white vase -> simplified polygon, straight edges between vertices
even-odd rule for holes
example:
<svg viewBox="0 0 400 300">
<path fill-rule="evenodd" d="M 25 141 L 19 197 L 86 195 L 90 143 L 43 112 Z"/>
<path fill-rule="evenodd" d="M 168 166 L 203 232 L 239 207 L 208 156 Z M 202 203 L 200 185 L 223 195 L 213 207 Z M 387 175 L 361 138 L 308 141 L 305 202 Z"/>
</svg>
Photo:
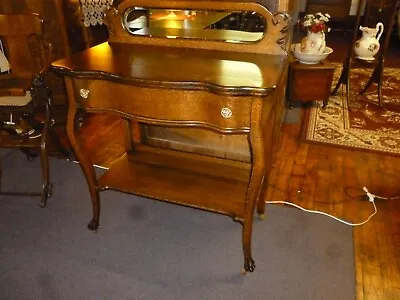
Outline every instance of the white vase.
<svg viewBox="0 0 400 300">
<path fill-rule="evenodd" d="M 326 47 L 325 34 L 323 31 L 315 33 L 310 31 L 307 31 L 307 36 L 302 39 L 300 48 L 302 53 L 313 54 L 320 54 L 324 53 L 325 47 Z"/>
</svg>

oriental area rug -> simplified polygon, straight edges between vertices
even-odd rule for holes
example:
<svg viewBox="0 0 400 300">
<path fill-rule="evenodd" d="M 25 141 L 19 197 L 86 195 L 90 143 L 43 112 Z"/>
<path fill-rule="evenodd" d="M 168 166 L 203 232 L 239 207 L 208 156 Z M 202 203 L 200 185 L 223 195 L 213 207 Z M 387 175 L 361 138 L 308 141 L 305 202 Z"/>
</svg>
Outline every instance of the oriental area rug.
<svg viewBox="0 0 400 300">
<path fill-rule="evenodd" d="M 344 84 L 339 90 L 337 95 L 331 96 L 327 106 L 323 108 L 321 103 L 313 103 L 312 107 L 307 111 L 303 129 L 303 138 L 307 141 L 314 142 L 343 147 L 348 147 L 363 150 L 376 151 L 396 155 L 400 155 L 400 69 L 389 68 L 385 68 L 384 72 L 382 88 L 382 108 L 379 106 L 377 88 L 377 84 L 373 84 L 363 95 L 358 94 L 366 84 L 372 73 L 372 69 L 352 69 L 350 76 L 350 96 L 351 110 L 347 104 Z M 341 73 L 341 65 L 338 64 L 335 72 L 332 89 L 338 80 Z"/>
</svg>

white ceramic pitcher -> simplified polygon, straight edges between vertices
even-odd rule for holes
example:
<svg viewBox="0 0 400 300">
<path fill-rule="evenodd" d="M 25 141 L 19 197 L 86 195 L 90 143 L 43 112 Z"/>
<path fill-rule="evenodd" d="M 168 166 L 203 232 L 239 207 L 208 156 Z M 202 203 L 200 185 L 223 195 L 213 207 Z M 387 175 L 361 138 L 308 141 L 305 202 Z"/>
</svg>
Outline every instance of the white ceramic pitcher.
<svg viewBox="0 0 400 300">
<path fill-rule="evenodd" d="M 384 26 L 381 22 L 377 23 L 375 28 L 371 28 L 360 26 L 359 28 L 362 32 L 362 37 L 358 40 L 356 42 L 354 46 L 354 50 L 357 58 L 369 61 L 374 60 L 374 55 L 379 51 L 380 45 L 379 40 L 384 30 Z"/>
<path fill-rule="evenodd" d="M 326 46 L 325 35 L 324 31 L 314 33 L 308 30 L 307 35 L 307 36 L 302 39 L 300 44 L 300 48 L 302 53 L 311 54 L 323 54 Z"/>
</svg>

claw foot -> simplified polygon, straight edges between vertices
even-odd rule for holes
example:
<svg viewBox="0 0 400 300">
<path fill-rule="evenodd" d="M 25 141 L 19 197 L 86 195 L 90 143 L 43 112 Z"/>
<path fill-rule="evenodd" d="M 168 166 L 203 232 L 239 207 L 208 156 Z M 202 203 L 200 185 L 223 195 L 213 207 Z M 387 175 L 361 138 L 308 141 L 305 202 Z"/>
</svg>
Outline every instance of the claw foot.
<svg viewBox="0 0 400 300">
<path fill-rule="evenodd" d="M 242 270 L 242 273 L 245 274 L 248 272 L 253 272 L 255 269 L 255 264 L 254 260 L 250 258 L 250 259 L 247 260 L 249 261 L 246 261 Z"/>
<path fill-rule="evenodd" d="M 47 203 L 47 199 L 51 197 L 52 193 L 52 187 L 53 187 L 51 183 L 48 183 L 50 184 L 44 186 L 43 189 L 42 194 L 42 198 L 40 203 L 40 207 L 42 208 L 46 207 Z"/>
<path fill-rule="evenodd" d="M 92 219 L 89 223 L 88 225 L 88 229 L 94 232 L 96 232 L 99 226 L 99 221 L 97 220 Z"/>
</svg>

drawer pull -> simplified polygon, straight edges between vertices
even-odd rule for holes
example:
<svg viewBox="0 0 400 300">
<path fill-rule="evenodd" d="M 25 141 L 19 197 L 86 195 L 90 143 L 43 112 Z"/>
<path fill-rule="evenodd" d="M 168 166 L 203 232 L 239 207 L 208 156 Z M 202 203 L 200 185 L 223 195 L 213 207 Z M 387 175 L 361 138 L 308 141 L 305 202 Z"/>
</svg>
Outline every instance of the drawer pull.
<svg viewBox="0 0 400 300">
<path fill-rule="evenodd" d="M 232 116 L 232 112 L 231 109 L 230 109 L 226 107 L 224 108 L 222 108 L 221 113 L 222 116 L 226 119 L 230 118 Z"/>
<path fill-rule="evenodd" d="M 90 91 L 86 89 L 80 89 L 80 96 L 85 99 L 87 99 L 89 95 Z"/>
</svg>

